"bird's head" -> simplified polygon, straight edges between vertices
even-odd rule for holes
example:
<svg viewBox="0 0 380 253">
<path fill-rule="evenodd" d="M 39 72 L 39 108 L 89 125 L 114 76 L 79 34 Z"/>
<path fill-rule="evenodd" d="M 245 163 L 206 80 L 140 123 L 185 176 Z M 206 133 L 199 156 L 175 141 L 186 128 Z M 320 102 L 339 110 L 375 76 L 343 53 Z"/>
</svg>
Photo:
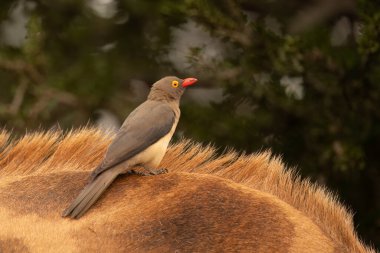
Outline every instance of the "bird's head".
<svg viewBox="0 0 380 253">
<path fill-rule="evenodd" d="M 174 99 L 175 99 L 179 100 L 183 93 L 186 87 L 190 86 L 196 83 L 198 79 L 194 78 L 189 78 L 181 79 L 177 77 L 173 76 L 168 76 L 159 80 L 153 84 L 150 95 L 165 96 L 165 95 Z"/>
</svg>

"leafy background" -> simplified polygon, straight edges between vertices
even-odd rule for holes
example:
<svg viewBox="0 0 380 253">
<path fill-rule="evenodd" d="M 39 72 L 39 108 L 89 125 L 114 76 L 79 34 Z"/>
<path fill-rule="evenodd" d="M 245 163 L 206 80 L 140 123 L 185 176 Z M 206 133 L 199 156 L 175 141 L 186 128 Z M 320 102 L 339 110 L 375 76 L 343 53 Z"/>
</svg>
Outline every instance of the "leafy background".
<svg viewBox="0 0 380 253">
<path fill-rule="evenodd" d="M 222 150 L 226 147 L 252 152 L 269 148 L 282 156 L 287 164 L 297 167 L 301 174 L 327 186 L 339 195 L 341 200 L 354 211 L 355 225 L 361 237 L 369 244 L 380 246 L 380 141 L 380 2 L 368 0 L 315 1 L 221 0 L 150 1 L 120 0 L 55 0 L 12 1 L 2 0 L 0 6 L 0 126 L 21 134 L 27 129 L 72 128 L 88 124 L 117 126 L 135 106 L 144 100 L 150 84 L 165 75 L 194 76 L 200 80 L 197 86 L 189 90 L 183 99 L 182 116 L 176 137 L 184 136 L 206 143 L 211 142 Z"/>
</svg>

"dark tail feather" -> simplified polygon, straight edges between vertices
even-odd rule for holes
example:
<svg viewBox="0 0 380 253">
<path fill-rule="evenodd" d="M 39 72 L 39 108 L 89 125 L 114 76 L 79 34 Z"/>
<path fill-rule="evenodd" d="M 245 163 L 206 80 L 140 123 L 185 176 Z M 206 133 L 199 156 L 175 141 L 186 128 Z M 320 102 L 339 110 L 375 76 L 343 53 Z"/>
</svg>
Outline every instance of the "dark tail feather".
<svg viewBox="0 0 380 253">
<path fill-rule="evenodd" d="M 92 206 L 101 195 L 115 179 L 118 176 L 119 172 L 112 169 L 99 174 L 96 178 L 86 185 L 82 192 L 78 196 L 66 210 L 62 213 L 62 217 L 70 216 L 72 218 L 79 218 L 85 214 L 88 209 Z"/>
</svg>

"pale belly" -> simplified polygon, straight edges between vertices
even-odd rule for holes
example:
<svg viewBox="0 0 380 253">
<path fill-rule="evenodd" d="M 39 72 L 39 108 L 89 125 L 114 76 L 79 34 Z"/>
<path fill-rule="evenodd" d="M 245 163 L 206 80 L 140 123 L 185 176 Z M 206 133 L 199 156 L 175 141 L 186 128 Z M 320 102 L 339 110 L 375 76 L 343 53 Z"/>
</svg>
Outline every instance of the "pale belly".
<svg viewBox="0 0 380 253">
<path fill-rule="evenodd" d="M 142 164 L 150 168 L 156 168 L 158 167 L 166 152 L 169 143 L 174 133 L 177 123 L 177 121 L 173 126 L 170 132 L 165 136 L 149 147 L 140 153 L 128 160 L 129 165 L 132 166 L 138 164 Z"/>
</svg>

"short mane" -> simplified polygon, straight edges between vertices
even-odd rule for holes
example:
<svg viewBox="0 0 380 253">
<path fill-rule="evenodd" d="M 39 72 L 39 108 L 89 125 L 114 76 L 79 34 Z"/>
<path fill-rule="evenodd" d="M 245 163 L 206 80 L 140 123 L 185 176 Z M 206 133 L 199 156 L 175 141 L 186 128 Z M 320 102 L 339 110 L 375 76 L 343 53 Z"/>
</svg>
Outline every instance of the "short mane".
<svg viewBox="0 0 380 253">
<path fill-rule="evenodd" d="M 352 215 L 337 199 L 334 195 L 324 188 L 305 179 L 301 179 L 294 170 L 285 166 L 279 157 L 273 156 L 269 151 L 246 155 L 231 151 L 218 156 L 213 147 L 209 145 L 203 146 L 188 140 L 183 140 L 169 147 L 161 166 L 175 172 L 187 172 L 209 174 L 232 180 L 237 183 L 271 194 L 292 206 L 307 216 L 316 224 L 333 240 L 347 247 L 348 252 L 353 252 L 358 249 L 362 251 L 375 252 L 360 242 L 354 230 Z M 33 175 L 61 171 L 92 171 L 101 160 L 108 146 L 112 140 L 114 136 L 104 134 L 98 130 L 85 128 L 71 131 L 66 133 L 54 131 L 30 133 L 16 140 L 10 140 L 10 135 L 6 130 L 0 131 L 0 177 Z"/>
</svg>

